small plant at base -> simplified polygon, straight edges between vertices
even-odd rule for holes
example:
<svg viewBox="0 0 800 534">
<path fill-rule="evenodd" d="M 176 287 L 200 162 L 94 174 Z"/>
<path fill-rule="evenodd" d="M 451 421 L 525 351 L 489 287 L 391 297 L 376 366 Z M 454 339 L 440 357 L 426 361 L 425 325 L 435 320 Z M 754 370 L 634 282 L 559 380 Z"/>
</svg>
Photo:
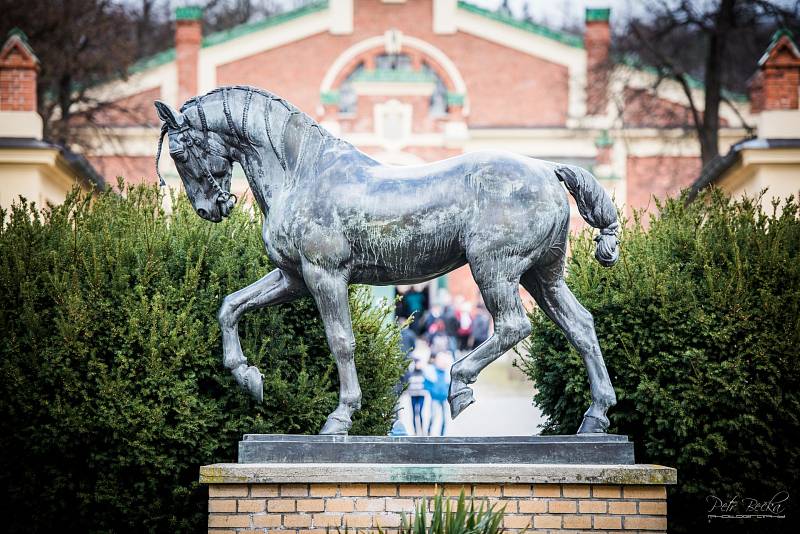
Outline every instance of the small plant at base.
<svg viewBox="0 0 800 534">
<path fill-rule="evenodd" d="M 456 503 L 456 509 L 452 511 L 450 498 L 444 502 L 443 490 L 434 497 L 434 508 L 430 516 L 430 523 L 428 527 L 427 516 L 427 499 L 422 499 L 412 518 L 405 516 L 401 520 L 400 534 L 496 534 L 502 530 L 501 525 L 506 506 L 496 510 L 486 502 L 481 502 L 479 510 L 475 511 L 475 500 L 471 498 L 468 508 L 464 491 L 462 490 Z M 378 526 L 378 534 L 383 534 L 382 529 Z"/>
</svg>

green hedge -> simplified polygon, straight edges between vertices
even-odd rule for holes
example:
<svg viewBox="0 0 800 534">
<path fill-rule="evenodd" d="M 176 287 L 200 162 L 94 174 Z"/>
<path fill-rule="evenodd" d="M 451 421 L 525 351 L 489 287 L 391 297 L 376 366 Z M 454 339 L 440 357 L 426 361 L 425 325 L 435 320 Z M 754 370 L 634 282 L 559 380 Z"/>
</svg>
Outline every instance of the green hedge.
<svg viewBox="0 0 800 534">
<path fill-rule="evenodd" d="M 244 353 L 265 373 L 265 402 L 257 406 L 239 389 L 223 365 L 216 313 L 223 297 L 266 274 L 271 269 L 260 236 L 260 220 L 239 207 L 226 222 L 214 225 L 198 218 L 184 197 L 178 198 L 171 216 L 164 215 L 157 188 L 128 188 L 123 196 L 105 192 L 93 200 L 74 194 L 40 218 L 33 206 L 21 204 L 5 215 L 0 237 L 0 434 L 0 483 L 10 514 L 3 516 L 4 532 L 49 530 L 92 532 L 192 531 L 205 530 L 206 491 L 196 483 L 199 465 L 235 460 L 237 443 L 243 433 L 316 433 L 337 403 L 338 379 L 316 308 L 310 299 L 250 313 L 240 323 Z M 374 309 L 364 288 L 352 290 L 351 300 L 364 407 L 354 418 L 353 434 L 386 434 L 396 400 L 391 390 L 403 372 L 398 328 L 385 318 L 389 308 Z"/>
<path fill-rule="evenodd" d="M 566 280 L 577 297 L 594 316 L 599 340 L 620 403 L 610 411 L 611 432 L 629 435 L 635 443 L 637 463 L 659 463 L 678 469 L 679 486 L 670 491 L 670 530 L 701 531 L 714 526 L 706 522 L 709 494 L 725 499 L 749 497 L 767 501 L 780 490 L 787 490 L 796 502 L 800 477 L 800 226 L 797 203 L 789 198 L 779 214 L 766 214 L 751 200 L 732 202 L 717 191 L 687 206 L 682 198 L 659 205 L 661 216 L 650 218 L 649 231 L 636 219 L 623 230 L 620 263 L 612 269 L 602 268 L 593 258 L 595 246 L 587 233 L 573 241 Z M 539 388 L 534 400 L 546 417 L 545 433 L 574 433 L 590 400 L 584 363 L 559 330 L 538 310 L 531 315 L 533 334 L 522 366 Z M 781 529 L 795 521 L 743 522 L 739 527 Z"/>
</svg>

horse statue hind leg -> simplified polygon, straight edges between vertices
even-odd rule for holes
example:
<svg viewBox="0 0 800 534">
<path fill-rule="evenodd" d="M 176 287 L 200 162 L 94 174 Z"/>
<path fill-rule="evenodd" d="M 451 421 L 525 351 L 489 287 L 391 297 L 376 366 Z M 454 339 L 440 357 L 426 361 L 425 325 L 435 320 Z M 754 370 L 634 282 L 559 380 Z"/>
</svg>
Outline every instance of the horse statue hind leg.
<svg viewBox="0 0 800 534">
<path fill-rule="evenodd" d="M 606 414 L 608 409 L 616 404 L 616 396 L 605 365 L 595 331 L 593 316 L 579 302 L 566 284 L 563 275 L 563 259 L 545 267 L 532 269 L 522 276 L 522 285 L 534 298 L 539 307 L 564 333 L 569 341 L 581 355 L 588 373 L 592 402 L 577 433 L 606 432 L 609 422 Z"/>
<path fill-rule="evenodd" d="M 579 303 L 566 284 L 562 275 L 564 258 L 562 246 L 561 256 L 544 267 L 534 265 L 526 271 L 521 278 L 492 282 L 483 275 L 480 264 L 471 263 L 471 267 L 487 308 L 495 321 L 495 334 L 465 357 L 454 364 L 451 374 L 450 404 L 452 417 L 456 417 L 475 400 L 469 384 L 475 381 L 479 373 L 490 363 L 530 335 L 531 327 L 517 287 L 521 284 L 534 298 L 541 309 L 563 332 L 582 357 L 588 372 L 592 402 L 577 433 L 605 432 L 610 424 L 605 412 L 616 403 L 616 397 L 598 343 L 591 314 Z"/>
<path fill-rule="evenodd" d="M 563 219 L 555 230 L 549 250 L 543 251 L 533 244 L 538 240 L 527 241 L 528 248 L 512 247 L 505 254 L 502 246 L 490 251 L 493 255 L 506 259 L 501 268 L 486 261 L 487 253 L 485 239 L 482 251 L 468 251 L 468 261 L 487 307 L 495 322 L 495 334 L 465 357 L 455 363 L 451 371 L 450 401 L 452 417 L 456 417 L 475 400 L 469 384 L 475 381 L 481 370 L 531 333 L 531 327 L 518 292 L 519 283 L 528 290 L 548 317 L 558 325 L 582 357 L 589 377 L 592 402 L 577 433 L 606 432 L 609 425 L 607 410 L 616 404 L 616 396 L 603 360 L 591 314 L 579 303 L 566 284 L 563 275 L 568 224 L 568 210 L 560 215 Z M 562 166 L 554 171 L 575 199 L 582 217 L 602 232 L 597 238 L 596 258 L 604 266 L 612 266 L 618 259 L 616 231 L 618 227 L 616 208 L 593 176 L 582 169 Z M 539 235 L 538 242 L 543 242 L 544 235 Z"/>
<path fill-rule="evenodd" d="M 519 278 L 492 280 L 485 274 L 481 264 L 476 260 L 469 263 L 487 309 L 494 319 L 494 332 L 492 336 L 466 356 L 455 363 L 451 370 L 451 381 L 449 398 L 452 418 L 456 417 L 475 400 L 471 388 L 467 385 L 474 382 L 481 371 L 488 365 L 528 336 L 531 332 L 531 327 L 519 294 Z"/>
</svg>

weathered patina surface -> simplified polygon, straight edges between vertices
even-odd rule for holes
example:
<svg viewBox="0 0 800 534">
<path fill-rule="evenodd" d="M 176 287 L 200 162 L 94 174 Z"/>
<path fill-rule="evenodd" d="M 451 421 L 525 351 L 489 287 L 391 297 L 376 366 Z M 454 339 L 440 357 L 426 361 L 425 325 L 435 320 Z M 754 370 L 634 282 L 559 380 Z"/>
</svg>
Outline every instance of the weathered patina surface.
<svg viewBox="0 0 800 534">
<path fill-rule="evenodd" d="M 217 223 L 230 213 L 236 199 L 228 192 L 233 162 L 241 163 L 256 201 L 264 214 L 263 240 L 275 270 L 249 286 L 226 297 L 219 311 L 225 364 L 241 385 L 260 401 L 264 395 L 260 370 L 248 365 L 239 342 L 237 324 L 244 312 L 310 295 L 316 301 L 339 372 L 340 386 L 339 404 L 322 429 L 323 434 L 346 434 L 351 425 L 351 414 L 360 407 L 361 397 L 354 361 L 354 345 L 347 291 L 348 283 L 379 285 L 409 284 L 427 281 L 468 263 L 495 325 L 494 335 L 453 366 L 450 399 L 453 418 L 474 401 L 470 386 L 482 369 L 527 336 L 531 329 L 519 293 L 519 284 L 526 288 L 544 312 L 561 327 L 586 362 L 593 400 L 578 432 L 605 432 L 608 426 L 607 409 L 617 403 L 588 311 L 581 306 L 563 279 L 570 206 L 562 183 L 572 195 L 584 220 L 599 230 L 596 258 L 607 267 L 617 262 L 617 209 L 592 174 L 582 169 L 499 151 L 480 151 L 425 165 L 397 167 L 383 165 L 330 133 L 286 101 L 261 89 L 237 86 L 218 89 L 187 101 L 178 112 L 162 102 L 155 102 L 171 154 L 195 211 L 203 218 Z"/>
<path fill-rule="evenodd" d="M 587 434 L 538 436 L 481 437 L 330 436 L 276 435 L 272 434 L 246 434 L 239 443 L 238 463 L 322 463 L 427 464 L 604 464 L 613 465 L 634 464 L 634 446 L 626 436 L 610 434 Z"/>
</svg>

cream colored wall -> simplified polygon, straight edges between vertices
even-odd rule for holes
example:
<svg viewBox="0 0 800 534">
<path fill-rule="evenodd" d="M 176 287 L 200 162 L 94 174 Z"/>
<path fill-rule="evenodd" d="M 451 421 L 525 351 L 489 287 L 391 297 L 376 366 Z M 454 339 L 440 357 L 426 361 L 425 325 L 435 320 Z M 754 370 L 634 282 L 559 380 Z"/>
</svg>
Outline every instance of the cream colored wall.
<svg viewBox="0 0 800 534">
<path fill-rule="evenodd" d="M 20 195 L 31 201 L 40 203 L 41 179 L 41 175 L 37 168 L 29 166 L 19 165 L 9 165 L 0 163 L 0 207 L 5 210 L 9 211 L 13 203 L 17 202 Z"/>
<path fill-rule="evenodd" d="M 62 203 L 71 189 L 77 184 L 86 191 L 87 186 L 76 178 L 57 150 L 37 149 L 1 149 L 0 154 L 0 206 L 7 211 L 22 196 L 43 208 L 49 203 L 54 204 Z"/>
<path fill-rule="evenodd" d="M 743 150 L 740 156 L 740 161 L 717 182 L 717 186 L 735 198 L 745 196 L 754 197 L 760 194 L 762 190 L 767 189 L 761 201 L 762 206 L 767 212 L 771 212 L 772 200 L 776 198 L 784 199 L 793 194 L 797 198 L 800 191 L 800 149 L 754 149 L 752 150 Z"/>
<path fill-rule="evenodd" d="M 758 129 L 758 137 L 765 139 L 783 139 L 800 138 L 800 110 L 764 110 L 758 117 L 757 125 Z"/>
</svg>

